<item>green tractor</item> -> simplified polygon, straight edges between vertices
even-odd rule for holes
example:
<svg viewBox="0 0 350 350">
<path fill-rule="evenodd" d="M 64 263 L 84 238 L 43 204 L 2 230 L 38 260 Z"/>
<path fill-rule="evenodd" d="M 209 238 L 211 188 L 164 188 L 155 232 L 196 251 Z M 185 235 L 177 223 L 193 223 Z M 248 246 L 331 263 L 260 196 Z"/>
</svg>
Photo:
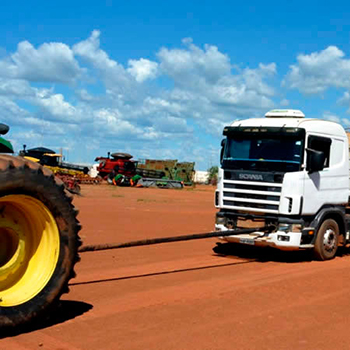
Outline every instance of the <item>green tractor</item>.
<svg viewBox="0 0 350 350">
<path fill-rule="evenodd" d="M 62 181 L 56 179 L 51 171 L 38 164 L 26 159 L 9 155 L 13 150 L 12 144 L 0 136 L 0 310 L 0 330 L 23 326 L 42 317 L 50 311 L 62 294 L 68 292 L 68 282 L 74 275 L 74 266 L 78 259 L 78 248 L 81 243 L 78 235 L 80 224 L 76 218 L 77 212 L 72 204 L 72 196 L 66 191 Z M 5 135 L 9 130 L 8 125 L 0 124 L 0 134 Z"/>
</svg>

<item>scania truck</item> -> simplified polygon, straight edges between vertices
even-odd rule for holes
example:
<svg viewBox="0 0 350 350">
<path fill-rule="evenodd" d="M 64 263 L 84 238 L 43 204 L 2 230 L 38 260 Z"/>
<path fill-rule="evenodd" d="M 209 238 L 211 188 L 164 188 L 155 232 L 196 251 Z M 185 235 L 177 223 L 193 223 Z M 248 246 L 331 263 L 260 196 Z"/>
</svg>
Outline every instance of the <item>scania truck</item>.
<svg viewBox="0 0 350 350">
<path fill-rule="evenodd" d="M 332 121 L 308 118 L 299 110 L 271 110 L 263 118 L 249 119 L 236 121 L 224 128 L 220 158 L 221 166 L 219 170 L 217 189 L 215 193 L 215 205 L 217 209 L 215 229 L 219 231 L 233 230 L 232 236 L 222 237 L 224 241 L 242 244 L 273 247 L 284 250 L 312 249 L 317 260 L 326 260 L 334 258 L 339 245 L 346 245 L 349 241 L 350 220 L 349 197 L 349 148 L 348 135 L 342 126 Z M 249 227 L 257 230 L 249 234 L 239 234 L 240 230 Z"/>
</svg>

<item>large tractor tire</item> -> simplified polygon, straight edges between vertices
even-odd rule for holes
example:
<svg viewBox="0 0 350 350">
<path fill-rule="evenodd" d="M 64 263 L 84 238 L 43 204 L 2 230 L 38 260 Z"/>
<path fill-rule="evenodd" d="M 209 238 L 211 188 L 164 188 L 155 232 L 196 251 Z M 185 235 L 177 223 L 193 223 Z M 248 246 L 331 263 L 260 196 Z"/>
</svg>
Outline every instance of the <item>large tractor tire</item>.
<svg viewBox="0 0 350 350">
<path fill-rule="evenodd" d="M 66 191 L 62 182 L 54 177 L 51 171 L 21 157 L 14 157 L 0 154 L 0 329 L 20 326 L 31 322 L 44 316 L 60 297 L 63 293 L 68 292 L 68 282 L 74 275 L 74 266 L 78 259 L 77 251 L 80 244 L 78 233 L 80 226 L 76 218 L 77 213 L 72 204 L 72 196 Z"/>
</svg>

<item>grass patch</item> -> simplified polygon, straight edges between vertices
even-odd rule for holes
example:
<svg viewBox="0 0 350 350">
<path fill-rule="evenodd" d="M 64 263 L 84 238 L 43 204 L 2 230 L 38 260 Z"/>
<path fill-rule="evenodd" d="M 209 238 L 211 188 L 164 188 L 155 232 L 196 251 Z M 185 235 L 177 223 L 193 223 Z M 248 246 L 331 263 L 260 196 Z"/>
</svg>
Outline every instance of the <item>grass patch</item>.
<svg viewBox="0 0 350 350">
<path fill-rule="evenodd" d="M 156 202 L 156 200 L 152 199 L 150 199 L 139 198 L 138 197 L 137 202 L 149 203 L 150 202 Z"/>
<path fill-rule="evenodd" d="M 124 196 L 125 195 L 117 194 L 112 194 L 111 196 L 115 198 L 123 198 Z"/>
<path fill-rule="evenodd" d="M 139 198 L 138 197 L 137 202 L 142 203 L 167 203 L 170 201 L 166 200 L 160 200 L 145 198 Z"/>
</svg>

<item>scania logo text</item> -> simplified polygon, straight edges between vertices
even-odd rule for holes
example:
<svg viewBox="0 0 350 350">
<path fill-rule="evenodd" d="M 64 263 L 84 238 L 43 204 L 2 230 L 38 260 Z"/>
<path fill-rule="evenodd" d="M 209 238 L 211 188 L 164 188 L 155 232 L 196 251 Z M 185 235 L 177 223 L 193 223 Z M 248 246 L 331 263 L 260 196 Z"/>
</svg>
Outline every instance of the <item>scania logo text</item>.
<svg viewBox="0 0 350 350">
<path fill-rule="evenodd" d="M 263 176 L 260 174 L 239 174 L 239 179 L 248 180 L 257 180 L 255 181 L 263 180 Z"/>
</svg>

